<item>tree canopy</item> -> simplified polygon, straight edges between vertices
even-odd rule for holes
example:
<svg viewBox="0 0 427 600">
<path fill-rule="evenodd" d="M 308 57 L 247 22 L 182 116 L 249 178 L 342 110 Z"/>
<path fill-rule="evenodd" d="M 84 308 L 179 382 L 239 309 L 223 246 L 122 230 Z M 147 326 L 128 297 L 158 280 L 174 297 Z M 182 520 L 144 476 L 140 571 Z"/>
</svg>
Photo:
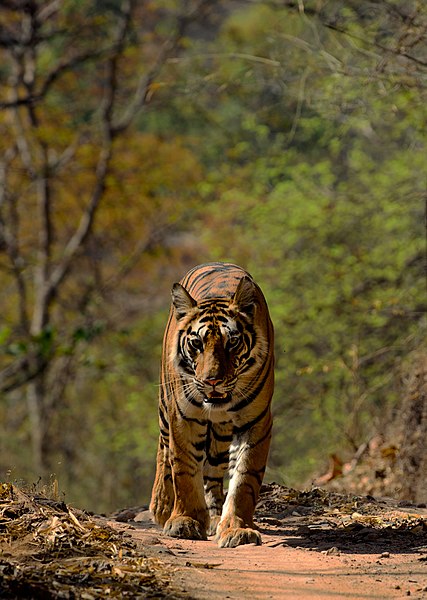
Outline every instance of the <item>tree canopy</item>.
<svg viewBox="0 0 427 600">
<path fill-rule="evenodd" d="M 220 259 L 239 263 L 254 275 L 267 297 L 276 331 L 277 381 L 274 403 L 275 427 L 269 475 L 288 484 L 304 484 L 336 448 L 356 448 L 400 401 L 396 385 L 400 364 L 425 341 L 424 233 L 426 188 L 427 12 L 422 1 L 271 2 L 144 1 L 8 0 L 2 3 L 0 33 L 0 265 L 2 285 L 0 289 L 0 469 L 14 479 L 57 476 L 70 498 L 98 510 L 148 499 L 153 471 L 157 425 L 158 363 L 171 286 L 194 264 Z"/>
</svg>

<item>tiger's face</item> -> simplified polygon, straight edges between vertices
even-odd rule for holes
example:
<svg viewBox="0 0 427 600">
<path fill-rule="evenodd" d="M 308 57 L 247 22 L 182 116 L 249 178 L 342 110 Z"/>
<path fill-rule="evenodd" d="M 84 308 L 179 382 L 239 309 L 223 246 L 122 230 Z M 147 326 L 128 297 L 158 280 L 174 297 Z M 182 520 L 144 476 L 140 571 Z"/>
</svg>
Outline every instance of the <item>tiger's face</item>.
<svg viewBox="0 0 427 600">
<path fill-rule="evenodd" d="M 239 388 L 245 379 L 244 375 L 256 361 L 252 354 L 255 347 L 256 337 L 253 325 L 253 315 L 255 308 L 251 280 L 244 280 L 245 293 L 238 289 L 233 297 L 229 299 L 225 298 L 211 299 L 197 303 L 180 284 L 175 284 L 172 295 L 178 327 L 176 344 L 175 365 L 185 383 L 186 397 L 191 401 L 210 408 L 224 408 L 233 401 L 233 393 L 238 396 Z"/>
</svg>

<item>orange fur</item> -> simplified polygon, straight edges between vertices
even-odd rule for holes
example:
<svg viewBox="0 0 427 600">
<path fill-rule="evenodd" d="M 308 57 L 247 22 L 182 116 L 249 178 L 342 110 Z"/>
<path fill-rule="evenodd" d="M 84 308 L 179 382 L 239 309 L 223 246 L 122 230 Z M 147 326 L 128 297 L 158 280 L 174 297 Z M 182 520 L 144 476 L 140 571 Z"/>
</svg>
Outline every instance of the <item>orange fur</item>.
<svg viewBox="0 0 427 600">
<path fill-rule="evenodd" d="M 156 474 L 150 507 L 155 519 L 171 536 L 205 540 L 207 535 L 216 533 L 219 546 L 224 547 L 248 543 L 260 543 L 260 534 L 253 529 L 253 515 L 264 473 L 270 444 L 272 420 L 270 407 L 274 384 L 273 363 L 273 329 L 264 297 L 260 289 L 246 271 L 229 263 L 210 263 L 193 268 L 172 290 L 172 305 L 164 337 L 161 370 L 161 387 L 159 401 L 159 416 L 160 432 Z M 224 499 L 223 480 L 227 468 L 230 478 L 228 493 Z"/>
</svg>

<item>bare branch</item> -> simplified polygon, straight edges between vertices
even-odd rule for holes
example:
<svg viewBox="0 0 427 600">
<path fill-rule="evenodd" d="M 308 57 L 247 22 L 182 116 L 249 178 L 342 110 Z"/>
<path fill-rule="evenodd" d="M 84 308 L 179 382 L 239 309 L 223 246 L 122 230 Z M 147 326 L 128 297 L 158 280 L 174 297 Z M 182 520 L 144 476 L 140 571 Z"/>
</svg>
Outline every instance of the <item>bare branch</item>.
<svg viewBox="0 0 427 600">
<path fill-rule="evenodd" d="M 40 86 L 39 91 L 34 91 L 23 96 L 16 95 L 12 100 L 0 102 L 0 109 L 8 109 L 20 106 L 34 106 L 39 103 L 46 96 L 53 84 L 57 82 L 62 76 L 71 71 L 80 65 L 90 61 L 95 60 L 111 52 L 111 48 L 104 48 L 96 51 L 85 52 L 70 59 L 59 62 L 46 77 Z"/>
<path fill-rule="evenodd" d="M 372 41 L 357 35 L 340 26 L 331 23 L 323 22 L 324 26 L 330 29 L 338 32 L 369 46 L 374 47 L 380 50 L 384 53 L 402 57 L 407 59 L 423 67 L 427 67 L 427 61 L 418 58 L 403 51 L 398 48 L 393 48 L 387 47 L 377 41 Z"/>
<path fill-rule="evenodd" d="M 125 1 L 122 19 L 118 26 L 114 45 L 115 51 L 108 62 L 107 69 L 107 83 L 103 103 L 101 108 L 103 129 L 103 146 L 100 153 L 96 170 L 96 181 L 90 202 L 80 220 L 79 226 L 65 247 L 61 261 L 51 273 L 46 290 L 46 301 L 48 305 L 56 293 L 58 288 L 69 273 L 74 257 L 82 247 L 92 231 L 96 213 L 105 191 L 106 179 L 109 169 L 112 156 L 113 142 L 116 132 L 113 131 L 113 112 L 117 89 L 117 75 L 118 61 L 124 50 L 124 44 L 130 23 L 132 6 L 130 2 Z"/>
<path fill-rule="evenodd" d="M 43 359 L 39 353 L 32 353 L 24 356 L 16 360 L 5 368 L 0 371 L 0 393 L 6 393 L 18 388 L 39 376 L 46 368 L 48 364 L 47 359 Z"/>
<path fill-rule="evenodd" d="M 40 89 L 32 98 L 32 102 L 38 101 L 46 95 L 50 88 L 60 77 L 76 68 L 76 67 L 89 61 L 97 59 L 103 56 L 108 55 L 112 48 L 103 48 L 98 50 L 93 50 L 82 53 L 69 59 L 60 61 L 50 73 L 46 77 L 40 87 Z"/>
<path fill-rule="evenodd" d="M 65 247 L 61 261 L 53 271 L 49 279 L 46 291 L 46 299 L 50 302 L 62 282 L 69 272 L 73 259 L 88 237 L 92 229 L 96 212 L 103 195 L 105 188 L 105 182 L 108 171 L 112 154 L 112 149 L 110 144 L 102 150 L 98 163 L 95 187 L 90 201 L 85 211 L 80 220 L 79 226 Z"/>
<path fill-rule="evenodd" d="M 54 173 L 58 172 L 72 160 L 82 142 L 84 135 L 78 134 L 75 138 L 73 142 L 63 151 L 59 157 L 50 158 L 49 164 L 50 172 Z"/>
<path fill-rule="evenodd" d="M 4 157 L 4 161 L 0 163 L 0 250 L 3 246 L 10 262 L 13 276 L 14 276 L 18 293 L 18 301 L 19 323 L 22 331 L 28 333 L 29 329 L 29 323 L 27 311 L 27 290 L 23 272 L 24 262 L 21 256 L 18 243 L 19 227 L 19 216 L 16 199 L 8 193 L 7 174 L 8 163 L 12 161 L 16 154 L 16 148 L 12 147 L 6 152 Z"/>
<path fill-rule="evenodd" d="M 9 101 L 4 101 L 0 102 L 0 110 L 10 109 L 12 108 L 16 108 L 20 106 L 24 106 L 32 103 L 36 101 L 37 99 L 30 95 L 27 95 L 23 97 L 18 97 L 13 100 Z"/>
<path fill-rule="evenodd" d="M 52 368 L 55 348 L 46 358 L 31 336 L 42 335 L 50 320 L 52 304 L 71 273 L 76 260 L 90 238 L 105 192 L 113 155 L 115 138 L 128 128 L 140 110 L 149 102 L 150 88 L 169 58 L 174 58 L 178 51 L 180 41 L 189 24 L 200 17 L 200 11 L 208 8 L 212 2 L 201 0 L 191 6 L 195 9 L 179 19 L 175 32 L 164 44 L 153 66 L 139 80 L 128 109 L 118 118 L 117 109 L 120 83 L 119 72 L 128 41 L 136 0 L 123 0 L 120 17 L 116 24 L 112 42 L 101 48 L 66 57 L 54 65 L 49 73 L 43 77 L 35 68 L 39 43 L 43 36 L 40 26 L 57 11 L 61 0 L 53 0 L 46 6 L 40 9 L 40 3 L 30 0 L 23 2 L 9 0 L 8 4 L 15 10 L 22 10 L 22 37 L 10 51 L 16 70 L 11 87 L 11 96 L 0 103 L 0 108 L 13 108 L 12 113 L 16 153 L 25 170 L 25 178 L 36 191 L 38 203 L 38 226 L 39 234 L 34 282 L 33 312 L 30 326 L 26 312 L 27 294 L 21 268 L 17 233 L 14 238 L 9 224 L 7 246 L 13 274 L 18 287 L 21 305 L 21 323 L 26 322 L 27 339 L 31 340 L 26 355 L 18 358 L 0 372 L 0 391 L 9 391 L 38 378 L 47 382 L 45 370 Z M 101 137 L 93 186 L 77 225 L 63 248 L 61 257 L 55 262 L 52 256 L 53 233 L 52 214 L 52 177 L 73 157 L 81 137 L 77 139 L 66 148 L 59 157 L 54 156 L 43 135 L 38 135 L 38 127 L 42 120 L 43 101 L 52 89 L 65 74 L 75 70 L 89 61 L 105 64 L 104 94 L 98 113 L 100 120 Z M 116 283 L 130 271 L 148 246 L 141 243 L 111 283 Z M 85 295 L 92 298 L 95 290 L 90 288 Z M 16 227 L 20 224 L 18 211 L 15 217 Z M 147 244 L 155 243 L 151 239 Z"/>
<path fill-rule="evenodd" d="M 22 163 L 26 170 L 30 179 L 35 179 L 36 171 L 31 151 L 31 147 L 26 135 L 25 129 L 20 112 L 16 107 L 13 114 L 14 118 L 14 123 L 16 134 L 16 143 Z M 17 94 L 17 90 L 19 83 L 17 82 L 13 92 L 16 98 Z"/>
<path fill-rule="evenodd" d="M 44 163 L 42 173 L 38 176 L 37 185 L 38 204 L 40 220 L 39 231 L 39 237 L 38 258 L 35 273 L 35 296 L 33 317 L 31 327 L 31 331 L 33 335 L 39 334 L 43 329 L 47 322 L 48 317 L 47 312 L 47 305 L 45 298 L 46 285 L 49 277 L 52 237 L 51 206 L 51 187 L 47 155 L 45 148 L 43 151 L 43 159 Z"/>
<path fill-rule="evenodd" d="M 395 47 L 389 47 L 385 46 L 376 40 L 365 37 L 361 37 L 343 26 L 326 18 L 322 13 L 322 7 L 318 8 L 305 7 L 299 0 L 273 0 L 272 5 L 286 8 L 297 11 L 300 15 L 302 11 L 306 15 L 318 17 L 323 26 L 357 41 L 369 47 L 377 49 L 386 54 L 396 57 L 402 57 L 416 64 L 421 67 L 427 67 L 427 61 L 411 54 L 398 45 Z M 383 0 L 375 0 L 379 5 L 386 6 L 389 13 L 394 12 L 402 22 L 402 25 L 409 26 L 419 13 L 416 9 L 413 15 L 409 15 L 400 11 L 392 4 L 388 3 Z"/>
<path fill-rule="evenodd" d="M 40 7 L 36 15 L 39 22 L 45 22 L 58 12 L 63 4 L 63 0 L 54 0 L 45 6 Z"/>
<path fill-rule="evenodd" d="M 188 26 L 194 21 L 196 17 L 200 18 L 201 11 L 209 8 L 210 4 L 209 0 L 200 0 L 188 15 L 184 15 L 179 18 L 175 33 L 164 43 L 158 55 L 156 62 L 148 72 L 141 77 L 135 90 L 133 98 L 124 114 L 114 127 L 114 133 L 117 134 L 122 132 L 127 129 L 137 114 L 148 102 L 150 94 L 150 88 L 166 63 L 177 49 L 179 44 L 183 37 Z"/>
</svg>

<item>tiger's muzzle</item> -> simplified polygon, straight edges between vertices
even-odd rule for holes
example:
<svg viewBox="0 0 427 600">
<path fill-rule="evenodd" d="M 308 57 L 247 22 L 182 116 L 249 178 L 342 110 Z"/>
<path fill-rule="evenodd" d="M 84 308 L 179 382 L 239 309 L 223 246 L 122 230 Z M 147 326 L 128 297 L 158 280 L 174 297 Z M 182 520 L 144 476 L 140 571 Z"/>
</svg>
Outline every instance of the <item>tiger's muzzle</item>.
<svg viewBox="0 0 427 600">
<path fill-rule="evenodd" d="M 229 402 L 231 399 L 231 394 L 223 389 L 224 387 L 224 381 L 220 379 L 208 378 L 203 381 L 204 391 L 204 403 L 212 405 L 222 405 Z"/>
</svg>

